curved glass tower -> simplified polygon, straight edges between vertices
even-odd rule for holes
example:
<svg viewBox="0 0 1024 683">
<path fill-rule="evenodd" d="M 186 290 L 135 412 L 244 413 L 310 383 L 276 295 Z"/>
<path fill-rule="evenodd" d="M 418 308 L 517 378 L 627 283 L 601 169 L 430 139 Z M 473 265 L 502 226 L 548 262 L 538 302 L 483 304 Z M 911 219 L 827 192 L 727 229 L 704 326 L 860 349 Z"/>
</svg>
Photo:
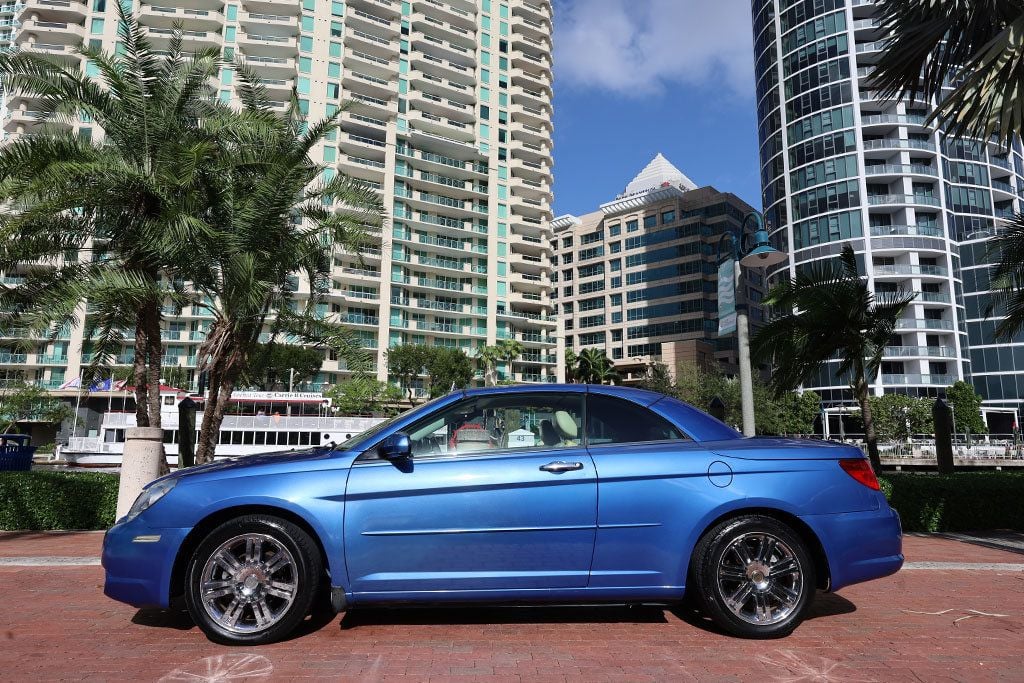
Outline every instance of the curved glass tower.
<svg viewBox="0 0 1024 683">
<path fill-rule="evenodd" d="M 1020 144 L 1008 151 L 986 143 L 947 140 L 942 134 L 924 125 L 933 103 L 881 97 L 867 82 L 884 46 L 873 0 L 752 0 L 763 199 L 776 247 L 790 254 L 790 261 L 769 275 L 774 279 L 791 276 L 808 263 L 837 256 L 846 244 L 851 244 L 874 292 L 900 289 L 919 293 L 907 309 L 885 354 L 883 369 L 874 384 L 875 394 L 894 391 L 919 396 L 934 396 L 958 379 L 972 380 L 989 405 L 1015 407 L 1024 391 L 1024 345 L 996 344 L 992 334 L 996 321 L 984 318 L 988 300 L 988 266 L 979 258 L 1003 219 L 1020 209 L 1024 184 Z M 810 386 L 830 405 L 853 402 L 850 391 L 831 364 Z M 1022 357 L 1014 364 L 1014 351 Z"/>
</svg>

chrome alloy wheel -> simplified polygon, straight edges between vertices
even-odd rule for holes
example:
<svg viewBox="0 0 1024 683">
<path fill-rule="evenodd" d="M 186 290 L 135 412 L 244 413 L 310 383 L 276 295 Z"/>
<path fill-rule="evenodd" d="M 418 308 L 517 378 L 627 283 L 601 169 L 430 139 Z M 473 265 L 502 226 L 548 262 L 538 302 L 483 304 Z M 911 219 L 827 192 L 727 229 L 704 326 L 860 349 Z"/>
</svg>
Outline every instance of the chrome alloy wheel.
<svg viewBox="0 0 1024 683">
<path fill-rule="evenodd" d="M 804 589 L 803 570 L 799 559 L 790 547 L 778 537 L 765 532 L 755 532 L 742 535 L 733 540 L 721 555 L 717 575 L 717 588 L 724 602 L 734 615 L 750 624 L 760 626 L 777 624 L 787 619 L 797 607 Z"/>
<path fill-rule="evenodd" d="M 203 606 L 208 615 L 223 628 L 232 633 L 241 634 L 258 633 L 272 626 L 280 620 L 295 600 L 298 590 L 298 575 L 296 563 L 292 553 L 277 540 L 269 535 L 251 533 L 233 537 L 222 544 L 210 555 L 202 570 L 200 592 Z"/>
</svg>

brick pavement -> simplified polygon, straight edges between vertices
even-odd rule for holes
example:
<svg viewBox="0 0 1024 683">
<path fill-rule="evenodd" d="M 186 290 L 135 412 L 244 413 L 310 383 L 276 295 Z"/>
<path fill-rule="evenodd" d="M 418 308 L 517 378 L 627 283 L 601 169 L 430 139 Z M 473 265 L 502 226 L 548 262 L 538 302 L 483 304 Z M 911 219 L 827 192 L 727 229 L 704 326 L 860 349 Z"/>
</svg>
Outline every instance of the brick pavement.
<svg viewBox="0 0 1024 683">
<path fill-rule="evenodd" d="M 104 598 L 99 567 L 0 567 L 0 593 L 6 600 L 0 625 L 0 680 L 178 680 L 275 680 L 404 681 L 437 680 L 537 681 L 743 681 L 1024 681 L 1024 571 L 909 570 L 883 580 L 852 587 L 837 595 L 819 594 L 811 619 L 787 639 L 765 642 L 743 641 L 719 634 L 692 613 L 652 607 L 484 608 L 355 611 L 326 623 L 308 623 L 300 637 L 263 648 L 227 648 L 211 644 L 185 616 L 154 611 L 139 611 Z M 0 556 L 85 555 L 98 550 L 101 535 L 0 534 Z M 1021 563 L 1020 555 L 943 539 L 906 537 L 908 561 Z"/>
</svg>

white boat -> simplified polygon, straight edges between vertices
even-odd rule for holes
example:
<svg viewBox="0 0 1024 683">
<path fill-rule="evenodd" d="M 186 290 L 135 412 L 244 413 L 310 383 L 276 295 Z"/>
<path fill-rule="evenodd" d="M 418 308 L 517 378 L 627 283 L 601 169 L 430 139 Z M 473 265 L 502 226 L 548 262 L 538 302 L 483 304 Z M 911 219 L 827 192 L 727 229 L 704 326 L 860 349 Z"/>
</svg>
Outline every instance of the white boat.
<svg viewBox="0 0 1024 683">
<path fill-rule="evenodd" d="M 306 392 L 271 392 L 235 391 L 221 427 L 216 452 L 217 459 L 222 458 L 328 446 L 339 443 L 382 422 L 384 417 L 334 416 L 330 400 L 318 393 Z M 127 429 L 137 425 L 135 412 L 108 411 L 103 415 L 98 433 L 88 436 L 72 436 L 67 445 L 61 448 L 58 458 L 74 465 L 95 466 L 120 466 Z M 165 452 L 170 465 L 177 465 L 179 437 L 179 393 L 175 391 L 161 391 L 161 422 L 164 433 Z M 197 436 L 203 417 L 203 410 L 196 413 L 195 425 Z M 204 397 L 191 396 L 201 407 Z"/>
</svg>

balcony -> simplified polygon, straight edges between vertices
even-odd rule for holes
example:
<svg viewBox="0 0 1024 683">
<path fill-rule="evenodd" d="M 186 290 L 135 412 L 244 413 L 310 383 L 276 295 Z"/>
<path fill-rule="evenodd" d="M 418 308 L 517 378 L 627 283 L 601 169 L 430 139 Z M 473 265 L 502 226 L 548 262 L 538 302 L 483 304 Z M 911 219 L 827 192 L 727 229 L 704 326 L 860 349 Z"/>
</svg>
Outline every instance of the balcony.
<svg viewBox="0 0 1024 683">
<path fill-rule="evenodd" d="M 887 346 L 884 351 L 884 357 L 901 358 L 913 358 L 917 357 L 926 358 L 956 358 L 956 348 L 950 347 L 926 346 L 922 347 L 914 346 Z"/>
<path fill-rule="evenodd" d="M 20 16 L 27 17 L 37 13 L 41 20 L 52 21 L 65 21 L 74 22 L 83 21 L 90 11 L 87 3 L 76 0 L 25 0 Z"/>
<path fill-rule="evenodd" d="M 871 236 L 876 237 L 900 235 L 921 236 L 942 238 L 944 235 L 942 228 L 937 226 L 886 225 L 887 226 L 871 226 L 870 231 Z"/>
<path fill-rule="evenodd" d="M 896 374 L 892 375 L 882 375 L 882 381 L 884 385 L 899 386 L 916 385 L 939 386 L 949 386 L 957 381 L 957 377 L 953 375 L 909 374 Z"/>
<path fill-rule="evenodd" d="M 896 329 L 903 330 L 916 330 L 920 329 L 931 330 L 954 331 L 953 321 L 945 320 L 922 319 L 898 319 Z"/>
<path fill-rule="evenodd" d="M 949 271 L 944 267 L 929 265 L 903 264 L 897 264 L 895 265 L 876 265 L 874 268 L 874 274 L 880 277 L 909 276 L 946 277 Z"/>
<path fill-rule="evenodd" d="M 937 197 L 920 194 L 913 195 L 899 194 L 889 194 L 887 195 L 868 195 L 869 204 L 873 206 L 890 205 L 921 205 L 935 207 L 941 207 L 941 201 Z"/>
</svg>

